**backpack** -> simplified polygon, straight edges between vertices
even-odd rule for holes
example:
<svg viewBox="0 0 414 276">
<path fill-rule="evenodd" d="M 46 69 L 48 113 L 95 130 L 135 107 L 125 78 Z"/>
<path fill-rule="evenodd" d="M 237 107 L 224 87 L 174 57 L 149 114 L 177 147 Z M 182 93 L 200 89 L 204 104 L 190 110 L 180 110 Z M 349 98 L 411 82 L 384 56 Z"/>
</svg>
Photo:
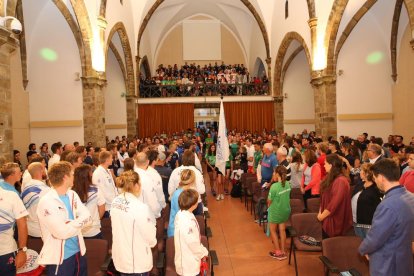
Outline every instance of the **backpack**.
<svg viewBox="0 0 414 276">
<path fill-rule="evenodd" d="M 238 180 L 233 186 L 232 190 L 231 191 L 231 197 L 236 198 L 240 198 L 242 195 L 242 189 L 241 184 Z"/>
</svg>

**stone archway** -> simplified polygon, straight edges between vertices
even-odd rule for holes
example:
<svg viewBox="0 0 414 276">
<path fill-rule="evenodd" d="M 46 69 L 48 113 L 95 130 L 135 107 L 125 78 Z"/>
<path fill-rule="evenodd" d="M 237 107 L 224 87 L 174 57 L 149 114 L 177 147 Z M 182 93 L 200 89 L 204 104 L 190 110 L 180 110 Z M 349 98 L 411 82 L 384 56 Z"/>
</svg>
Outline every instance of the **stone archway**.
<svg viewBox="0 0 414 276">
<path fill-rule="evenodd" d="M 266 53 L 266 61 L 268 68 L 268 75 L 272 74 L 271 73 L 271 63 L 270 48 L 269 37 L 264 23 L 258 12 L 250 2 L 249 0 L 240 0 L 253 15 L 261 31 L 265 45 Z M 158 8 L 165 0 L 156 0 L 147 13 L 142 22 L 138 33 L 137 46 L 138 60 L 139 58 L 139 52 L 142 36 L 151 18 L 154 13 Z M 308 1 L 314 1 L 310 0 Z"/>
<path fill-rule="evenodd" d="M 127 91 L 126 99 L 127 113 L 127 133 L 128 137 L 132 137 L 136 135 L 137 128 L 136 127 L 136 106 L 135 99 L 137 95 L 135 87 L 135 78 L 132 55 L 131 46 L 127 33 L 125 26 L 122 22 L 117 22 L 112 28 L 110 32 L 106 43 L 105 50 L 105 55 L 107 58 L 109 48 L 115 50 L 114 52 L 118 53 L 118 57 L 117 58 L 124 75 L 125 84 Z M 119 54 L 115 47 L 112 42 L 112 39 L 115 33 L 118 33 L 121 43 L 123 49 L 125 62 L 125 67 Z"/>
<path fill-rule="evenodd" d="M 150 67 L 147 56 L 144 56 L 141 60 L 140 64 L 139 65 L 139 70 L 140 72 L 142 67 L 143 69 L 146 77 L 151 77 L 151 72 Z"/>
<path fill-rule="evenodd" d="M 122 22 L 117 22 L 112 28 L 108 36 L 106 44 L 104 53 L 106 58 L 107 57 L 111 42 L 114 34 L 118 32 L 120 39 L 124 54 L 127 84 L 127 95 L 132 96 L 136 96 L 135 89 L 135 79 L 132 54 L 130 43 L 125 26 Z"/>
<path fill-rule="evenodd" d="M 299 33 L 295 32 L 290 32 L 285 35 L 282 41 L 280 46 L 276 57 L 274 79 L 273 96 L 275 100 L 275 114 L 276 130 L 283 133 L 283 123 L 284 119 L 283 104 L 283 95 L 282 97 L 283 90 L 284 70 L 286 73 L 287 65 L 284 69 L 283 63 L 288 49 L 291 44 L 294 40 L 299 42 L 301 50 L 295 50 L 292 55 L 288 60 L 292 61 L 295 55 L 296 55 L 302 50 L 304 50 L 309 66 L 310 78 L 312 74 L 312 64 L 311 57 L 308 46 L 303 38 Z"/>
</svg>

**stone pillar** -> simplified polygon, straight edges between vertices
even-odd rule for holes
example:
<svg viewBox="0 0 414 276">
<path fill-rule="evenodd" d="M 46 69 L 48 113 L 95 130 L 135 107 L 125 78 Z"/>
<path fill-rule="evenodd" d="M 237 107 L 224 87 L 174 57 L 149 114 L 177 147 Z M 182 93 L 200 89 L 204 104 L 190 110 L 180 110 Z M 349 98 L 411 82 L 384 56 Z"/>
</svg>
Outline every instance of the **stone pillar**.
<svg viewBox="0 0 414 276">
<path fill-rule="evenodd" d="M 311 84 L 314 89 L 315 105 L 315 128 L 317 135 L 321 135 L 325 139 L 330 136 L 337 137 L 337 115 L 336 92 L 336 76 L 324 76 L 321 71 L 313 71 Z"/>
<path fill-rule="evenodd" d="M 19 45 L 18 40 L 13 37 L 12 33 L 0 26 L 0 136 L 1 140 L 0 145 L 0 155 L 5 157 L 7 161 L 12 161 L 13 141 L 12 116 L 12 103 L 10 69 L 10 54 L 17 49 Z"/>
<path fill-rule="evenodd" d="M 274 102 L 275 120 L 275 128 L 276 132 L 280 133 L 284 132 L 284 122 L 283 100 L 283 96 L 279 95 L 279 96 L 274 97 Z"/>
<path fill-rule="evenodd" d="M 271 65 L 271 59 L 269 56 L 266 60 L 267 65 L 268 69 L 268 76 L 267 74 L 268 80 L 268 95 L 272 95 L 272 77 L 270 76 L 272 76 L 271 72 L 272 74 Z"/>
<path fill-rule="evenodd" d="M 137 110 L 136 97 L 132 95 L 127 95 L 126 98 L 127 118 L 127 137 L 132 139 L 135 135 L 139 134 L 137 132 Z"/>
<path fill-rule="evenodd" d="M 103 91 L 103 88 L 106 84 L 106 80 L 98 75 L 97 76 L 87 77 L 82 77 L 83 85 L 83 118 L 84 134 L 84 138 L 85 146 L 89 141 L 95 146 L 102 147 L 106 147 L 105 116 L 105 99 Z"/>
</svg>

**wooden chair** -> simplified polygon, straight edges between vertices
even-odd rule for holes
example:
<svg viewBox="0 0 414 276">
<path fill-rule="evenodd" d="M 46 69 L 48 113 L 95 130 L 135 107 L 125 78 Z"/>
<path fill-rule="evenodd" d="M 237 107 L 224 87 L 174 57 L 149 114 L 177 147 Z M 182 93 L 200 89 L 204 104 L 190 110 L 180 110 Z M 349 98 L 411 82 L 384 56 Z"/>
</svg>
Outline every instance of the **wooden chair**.
<svg viewBox="0 0 414 276">
<path fill-rule="evenodd" d="M 88 270 L 88 275 L 106 275 L 104 270 L 102 272 L 102 267 L 107 261 L 109 257 L 108 252 L 108 242 L 104 239 L 85 239 L 85 245 L 87 249 L 87 253 L 86 255 Z"/>
<path fill-rule="evenodd" d="M 320 205 L 320 198 L 309 198 L 307 201 L 307 212 L 310 213 L 319 213 Z"/>
<path fill-rule="evenodd" d="M 322 239 L 322 227 L 321 223 L 317 219 L 317 213 L 301 213 L 299 214 L 293 214 L 291 218 L 291 223 L 292 225 L 289 229 L 289 235 L 291 238 L 291 245 L 289 255 L 289 265 L 291 262 L 291 258 L 292 250 L 294 256 L 296 276 L 298 275 L 297 260 L 296 255 L 296 251 L 305 251 L 318 252 L 322 251 L 322 246 L 313 246 L 307 245 L 303 243 L 298 238 L 303 235 L 307 235 L 312 237 L 319 241 L 323 240 Z"/>
<path fill-rule="evenodd" d="M 369 275 L 369 266 L 367 261 L 364 257 L 359 255 L 358 250 L 361 243 L 361 238 L 354 236 L 341 236 L 339 237 L 335 237 L 322 240 L 322 256 L 320 258 L 324 265 L 325 271 L 326 276 L 332 275 L 336 275 L 341 272 L 346 271 L 350 271 L 356 274 L 355 271 L 361 275 Z"/>
</svg>

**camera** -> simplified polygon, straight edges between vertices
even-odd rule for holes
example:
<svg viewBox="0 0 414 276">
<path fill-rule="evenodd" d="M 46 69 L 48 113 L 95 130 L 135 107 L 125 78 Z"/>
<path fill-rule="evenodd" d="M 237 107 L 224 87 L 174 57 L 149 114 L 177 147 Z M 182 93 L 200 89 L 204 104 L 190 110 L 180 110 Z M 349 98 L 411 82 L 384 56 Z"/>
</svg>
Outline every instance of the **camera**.
<svg viewBox="0 0 414 276">
<path fill-rule="evenodd" d="M 9 16 L 5 16 L 7 17 L 0 17 L 0 26 L 2 26 L 13 32 L 13 33 L 17 35 L 21 34 L 21 33 L 23 29 L 21 22 L 16 18 Z"/>
</svg>

